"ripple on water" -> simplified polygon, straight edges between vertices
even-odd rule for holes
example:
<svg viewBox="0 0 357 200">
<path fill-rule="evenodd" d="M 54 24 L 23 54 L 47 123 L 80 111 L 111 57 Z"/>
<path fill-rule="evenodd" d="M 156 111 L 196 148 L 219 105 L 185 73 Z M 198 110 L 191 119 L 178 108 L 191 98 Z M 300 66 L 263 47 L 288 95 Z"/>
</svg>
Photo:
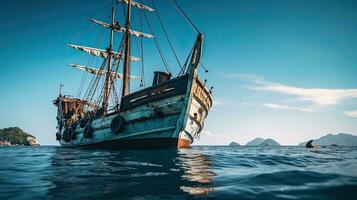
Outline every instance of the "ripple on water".
<svg viewBox="0 0 357 200">
<path fill-rule="evenodd" d="M 357 148 L 349 148 L 345 147 L 317 149 L 311 150 L 299 147 L 262 148 L 256 147 L 194 147 L 190 149 L 174 150 L 152 150 L 140 151 L 130 150 L 124 151 L 102 150 L 74 149 L 55 147 L 10 147 L 6 148 L 0 147 L 0 199 L 56 199 L 60 198 L 73 199 L 83 198 L 92 199 L 104 198 L 143 199 L 162 198 L 166 199 L 175 198 L 184 199 L 189 197 L 223 199 L 337 199 L 357 196 Z"/>
</svg>

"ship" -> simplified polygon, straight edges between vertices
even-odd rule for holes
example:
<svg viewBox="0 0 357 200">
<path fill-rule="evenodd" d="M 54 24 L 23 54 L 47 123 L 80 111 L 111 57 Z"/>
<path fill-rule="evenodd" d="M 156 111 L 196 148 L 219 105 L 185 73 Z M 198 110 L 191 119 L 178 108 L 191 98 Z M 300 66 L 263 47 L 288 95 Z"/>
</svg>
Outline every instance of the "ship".
<svg viewBox="0 0 357 200">
<path fill-rule="evenodd" d="M 140 88 L 135 91 L 131 92 L 130 83 L 141 78 L 131 75 L 130 67 L 132 62 L 141 62 L 144 66 L 143 59 L 131 55 L 132 37 L 138 37 L 142 47 L 143 41 L 153 39 L 157 45 L 157 39 L 152 31 L 148 34 L 141 31 L 132 30 L 132 9 L 138 9 L 141 17 L 147 18 L 147 12 L 158 12 L 153 0 L 151 6 L 144 5 L 143 3 L 130 0 L 118 0 L 111 8 L 111 22 L 106 22 L 90 18 L 89 21 L 105 28 L 110 32 L 108 49 L 102 49 L 72 44 L 67 45 L 72 48 L 89 54 L 102 60 L 100 67 L 95 67 L 76 64 L 69 64 L 74 68 L 82 70 L 92 78 L 83 97 L 66 95 L 62 94 L 62 83 L 58 97 L 52 102 L 57 108 L 57 128 L 56 138 L 63 147 L 93 147 L 126 148 L 186 148 L 199 138 L 204 126 L 205 120 L 213 103 L 212 96 L 212 87 L 208 88 L 206 82 L 199 79 L 199 69 L 201 65 L 207 71 L 201 63 L 201 59 L 204 35 L 195 27 L 197 31 L 197 36 L 184 65 L 182 65 L 179 73 L 175 75 L 166 71 L 154 71 L 153 80 L 150 86 L 144 87 L 140 83 Z M 116 16 L 116 8 L 120 3 L 122 8 L 125 21 L 125 26 L 115 20 Z M 114 34 L 119 34 L 123 37 L 116 52 L 113 45 Z M 194 25 L 178 4 L 174 1 L 179 11 Z M 168 41 L 170 42 L 159 15 L 158 16 Z M 121 67 L 122 73 L 118 72 Z M 79 87 L 84 87 L 82 83 Z"/>
</svg>

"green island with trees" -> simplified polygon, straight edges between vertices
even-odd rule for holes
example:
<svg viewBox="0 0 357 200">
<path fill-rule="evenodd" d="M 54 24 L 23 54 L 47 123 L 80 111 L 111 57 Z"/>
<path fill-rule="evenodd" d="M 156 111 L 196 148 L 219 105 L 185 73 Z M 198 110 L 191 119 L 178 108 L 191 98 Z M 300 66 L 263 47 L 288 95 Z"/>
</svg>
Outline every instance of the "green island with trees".
<svg viewBox="0 0 357 200">
<path fill-rule="evenodd" d="M 39 145 L 39 144 L 36 138 L 32 135 L 23 131 L 23 130 L 18 127 L 8 127 L 10 128 L 6 128 L 0 129 L 0 146 L 12 146 L 16 145 L 27 146 L 35 146 Z"/>
</svg>

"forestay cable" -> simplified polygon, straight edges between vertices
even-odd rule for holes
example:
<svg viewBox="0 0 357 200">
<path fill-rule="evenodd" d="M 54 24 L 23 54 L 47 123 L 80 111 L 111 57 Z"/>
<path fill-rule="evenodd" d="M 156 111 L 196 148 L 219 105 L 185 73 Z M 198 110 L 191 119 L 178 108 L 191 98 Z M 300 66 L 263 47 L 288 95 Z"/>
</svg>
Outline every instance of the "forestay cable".
<svg viewBox="0 0 357 200">
<path fill-rule="evenodd" d="M 182 66 L 175 51 L 171 42 L 165 29 L 161 19 L 159 15 L 159 12 L 154 2 L 154 0 L 150 0 L 152 1 L 152 4 L 156 12 L 155 12 L 156 14 L 162 29 L 163 29 L 164 34 L 172 51 L 179 66 L 181 70 L 179 71 L 182 71 Z"/>
<path fill-rule="evenodd" d="M 164 65 L 165 65 L 166 70 L 170 73 L 171 73 L 170 67 L 169 66 L 165 58 L 161 48 L 160 47 L 157 40 L 155 36 L 153 38 L 156 46 L 159 52 L 159 53 Z M 155 35 L 151 26 L 149 20 L 148 20 L 145 12 L 143 12 L 144 14 L 145 19 L 147 23 L 151 33 L 151 35 Z"/>
<path fill-rule="evenodd" d="M 195 29 L 199 34 L 200 32 L 198 29 L 190 19 L 181 8 L 178 3 L 174 0 L 172 0 L 175 5 L 184 16 Z"/>
</svg>

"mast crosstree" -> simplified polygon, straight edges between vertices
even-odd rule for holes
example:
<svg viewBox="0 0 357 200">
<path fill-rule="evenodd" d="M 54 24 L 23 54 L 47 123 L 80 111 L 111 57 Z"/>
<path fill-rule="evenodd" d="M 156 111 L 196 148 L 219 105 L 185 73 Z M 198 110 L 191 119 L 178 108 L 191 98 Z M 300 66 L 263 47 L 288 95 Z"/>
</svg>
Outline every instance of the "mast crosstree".
<svg viewBox="0 0 357 200">
<path fill-rule="evenodd" d="M 116 32 L 124 32 L 124 34 L 127 30 L 127 29 L 119 25 L 121 24 L 117 23 L 113 24 L 115 25 L 110 25 L 110 24 L 103 22 L 100 21 L 95 19 L 89 18 L 90 21 L 97 24 L 104 26 L 102 27 L 110 28 L 114 28 L 112 29 Z M 153 38 L 153 35 L 136 31 L 129 29 L 129 33 L 132 35 L 139 37 L 149 38 Z"/>
<path fill-rule="evenodd" d="M 69 47 L 85 52 L 94 56 L 102 57 L 102 58 L 106 59 L 109 57 L 108 50 L 106 50 L 95 48 L 83 46 L 78 45 L 68 44 Z M 124 54 L 118 52 L 112 51 L 110 53 L 113 58 L 116 59 L 124 59 Z M 130 60 L 133 61 L 140 61 L 141 59 L 137 57 L 130 56 Z"/>
<path fill-rule="evenodd" d="M 99 75 L 101 76 L 106 75 L 107 71 L 105 70 L 99 70 L 95 68 L 88 67 L 83 65 L 75 64 L 69 64 L 74 68 L 76 68 L 80 70 L 88 72 L 95 75 Z M 123 75 L 114 71 L 112 71 L 111 74 L 113 77 L 114 78 L 121 79 L 121 80 L 123 79 Z M 130 79 L 133 80 L 140 80 L 140 77 L 134 76 L 130 76 Z"/>
</svg>

